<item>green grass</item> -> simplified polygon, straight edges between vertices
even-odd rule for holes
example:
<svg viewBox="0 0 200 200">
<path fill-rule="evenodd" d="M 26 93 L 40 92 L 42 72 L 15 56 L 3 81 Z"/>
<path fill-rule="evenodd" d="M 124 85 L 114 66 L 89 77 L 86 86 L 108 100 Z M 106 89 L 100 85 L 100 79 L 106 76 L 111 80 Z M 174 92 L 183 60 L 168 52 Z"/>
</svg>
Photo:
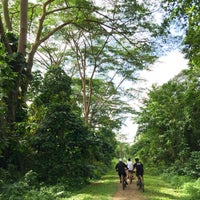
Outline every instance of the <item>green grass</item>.
<svg viewBox="0 0 200 200">
<path fill-rule="evenodd" d="M 71 197 L 66 199 L 71 200 L 107 200 L 111 200 L 113 195 L 116 191 L 117 189 L 117 185 L 116 183 L 118 179 L 118 177 L 116 174 L 116 172 L 111 172 L 101 178 L 101 180 L 94 182 L 71 196 Z M 61 199 L 64 200 L 65 200 L 65 198 Z"/>
<path fill-rule="evenodd" d="M 116 181 L 118 180 L 118 176 L 114 170 L 112 172 L 108 173 L 101 178 L 100 180 L 91 182 L 91 184 L 87 185 L 86 184 L 84 188 L 78 190 L 78 186 L 76 192 L 72 190 L 68 190 L 64 185 L 60 184 L 52 186 L 43 186 L 38 189 L 33 187 L 29 187 L 25 182 L 21 181 L 11 184 L 6 185 L 2 185 L 2 187 L 0 187 L 0 200 L 35 200 L 90 200 L 111 200 L 113 195 L 116 191 L 117 190 L 117 186 Z"/>
<path fill-rule="evenodd" d="M 146 200 L 195 200 L 200 199 L 200 179 L 196 181 L 191 179 L 187 179 L 187 177 L 174 176 L 170 175 L 166 176 L 156 176 L 145 174 L 144 178 L 145 182 L 145 192 L 141 194 L 144 195 Z M 71 200 L 111 200 L 117 189 L 117 185 L 118 177 L 115 171 L 103 176 L 101 180 L 94 182 L 76 193 L 72 195 L 68 198 L 63 198 L 62 200 L 68 199 Z"/>
<path fill-rule="evenodd" d="M 9 200 L 22 200 L 20 199 L 29 200 L 111 200 L 113 195 L 116 194 L 118 177 L 117 173 L 113 170 L 105 175 L 98 181 L 94 181 L 89 185 L 85 185 L 85 187 L 75 192 L 70 191 L 66 189 L 64 185 L 46 186 L 42 186 L 39 190 L 35 188 L 31 188 L 24 182 L 19 182 L 7 185 L 1 188 L 0 196 L 0 200 L 8 199 Z M 149 175 L 147 171 L 144 177 L 145 188 L 145 192 L 141 193 L 145 198 L 147 200 L 200 200 L 200 179 L 196 180 L 186 177 L 166 174 L 161 176 L 157 176 Z"/>
<path fill-rule="evenodd" d="M 174 181 L 174 177 L 165 177 L 165 179 L 162 178 L 164 177 L 155 176 L 145 175 L 145 191 L 144 196 L 145 196 L 147 200 L 195 200 L 200 199 L 200 195 L 199 197 L 200 192 L 200 188 L 198 185 L 198 181 L 195 182 L 194 180 L 191 182 L 181 182 L 180 179 L 177 178 L 177 180 L 175 184 Z M 194 188 L 195 192 L 191 192 L 190 193 L 191 189 L 186 189 L 189 188 L 184 186 L 190 184 L 188 183 L 192 184 L 192 188 Z M 199 187 L 198 189 L 196 188 Z"/>
</svg>

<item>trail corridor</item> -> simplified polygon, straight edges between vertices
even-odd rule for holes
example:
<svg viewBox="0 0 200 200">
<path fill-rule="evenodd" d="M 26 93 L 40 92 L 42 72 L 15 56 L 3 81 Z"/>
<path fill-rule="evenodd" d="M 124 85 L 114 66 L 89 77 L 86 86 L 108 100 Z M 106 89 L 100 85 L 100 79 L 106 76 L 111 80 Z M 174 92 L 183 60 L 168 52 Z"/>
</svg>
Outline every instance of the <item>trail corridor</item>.
<svg viewBox="0 0 200 200">
<path fill-rule="evenodd" d="M 117 188 L 118 186 L 117 191 L 113 197 L 112 200 L 145 200 L 145 199 L 142 195 L 142 191 L 139 191 L 136 185 L 135 180 L 133 180 L 133 183 L 128 185 L 125 189 L 126 190 L 122 190 L 122 187 L 120 183 L 116 183 L 118 184 L 117 186 Z"/>
</svg>

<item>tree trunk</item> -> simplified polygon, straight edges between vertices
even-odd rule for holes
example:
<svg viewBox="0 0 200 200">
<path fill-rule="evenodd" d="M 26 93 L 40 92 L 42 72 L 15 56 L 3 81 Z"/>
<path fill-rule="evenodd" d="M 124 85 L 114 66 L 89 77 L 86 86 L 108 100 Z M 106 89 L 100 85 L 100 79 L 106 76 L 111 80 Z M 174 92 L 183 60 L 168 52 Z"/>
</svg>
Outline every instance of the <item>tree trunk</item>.
<svg viewBox="0 0 200 200">
<path fill-rule="evenodd" d="M 20 31 L 18 47 L 18 52 L 23 54 L 25 56 L 26 49 L 27 37 L 27 20 L 28 4 L 28 0 L 21 0 L 20 3 Z"/>
<path fill-rule="evenodd" d="M 9 15 L 8 4 L 8 0 L 2 0 L 3 12 L 4 10 L 3 15 L 4 13 L 5 24 L 8 31 L 12 31 L 12 27 Z"/>
</svg>

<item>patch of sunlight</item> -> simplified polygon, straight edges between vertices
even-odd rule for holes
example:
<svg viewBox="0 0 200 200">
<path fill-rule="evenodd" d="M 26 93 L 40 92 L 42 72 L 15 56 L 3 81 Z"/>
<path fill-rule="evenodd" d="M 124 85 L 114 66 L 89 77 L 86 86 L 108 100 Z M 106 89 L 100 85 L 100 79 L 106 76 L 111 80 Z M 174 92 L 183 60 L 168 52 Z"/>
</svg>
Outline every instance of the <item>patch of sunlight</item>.
<svg viewBox="0 0 200 200">
<path fill-rule="evenodd" d="M 167 200 L 176 199 L 182 197 L 182 198 L 185 197 L 185 194 L 181 192 L 179 192 L 181 191 L 177 189 L 162 187 L 164 188 L 160 188 L 159 190 L 163 195 L 163 197 L 158 199 L 163 200 Z"/>
<path fill-rule="evenodd" d="M 101 180 L 94 182 L 97 183 L 107 183 L 116 182 L 116 180 L 112 180 L 104 179 L 106 180 Z"/>
<path fill-rule="evenodd" d="M 70 198 L 68 198 L 66 199 L 73 200 L 83 200 L 83 198 L 86 198 L 91 199 L 91 195 L 87 194 L 84 194 L 84 197 L 83 194 L 79 194 L 77 195 L 76 195 Z"/>
<path fill-rule="evenodd" d="M 102 195 L 103 196 L 99 195 L 98 196 L 91 194 L 87 194 L 83 193 L 85 194 L 79 194 L 74 196 L 70 198 L 66 198 L 69 200 L 98 200 L 96 199 L 101 200 L 108 200 L 108 198 Z M 64 198 L 63 200 L 65 200 Z"/>
</svg>

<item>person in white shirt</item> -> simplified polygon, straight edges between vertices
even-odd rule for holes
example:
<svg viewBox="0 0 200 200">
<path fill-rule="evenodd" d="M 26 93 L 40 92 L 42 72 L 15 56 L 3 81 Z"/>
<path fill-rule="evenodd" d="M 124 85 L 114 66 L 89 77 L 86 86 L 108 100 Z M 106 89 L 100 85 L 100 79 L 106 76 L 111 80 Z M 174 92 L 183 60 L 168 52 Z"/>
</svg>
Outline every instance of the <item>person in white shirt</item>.
<svg viewBox="0 0 200 200">
<path fill-rule="evenodd" d="M 128 158 L 127 164 L 128 172 L 128 176 L 130 183 L 132 183 L 133 173 L 133 164 L 130 158 Z"/>
</svg>

